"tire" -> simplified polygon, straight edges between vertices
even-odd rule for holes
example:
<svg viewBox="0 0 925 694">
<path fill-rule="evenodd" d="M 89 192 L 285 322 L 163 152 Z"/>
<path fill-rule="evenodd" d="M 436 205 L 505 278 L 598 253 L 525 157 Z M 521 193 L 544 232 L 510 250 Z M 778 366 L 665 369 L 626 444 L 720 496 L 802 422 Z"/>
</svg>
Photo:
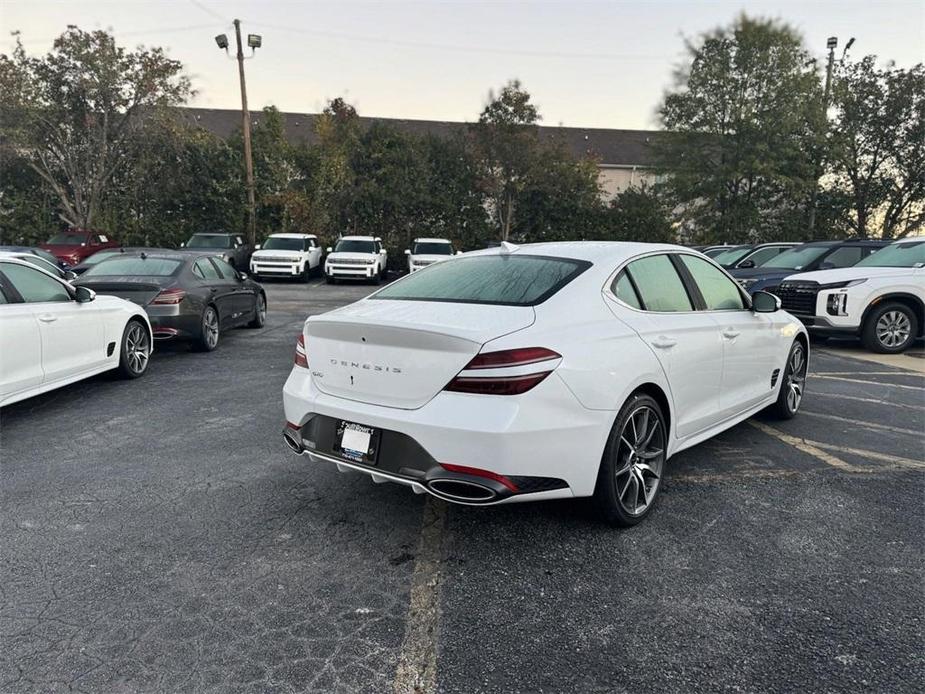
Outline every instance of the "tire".
<svg viewBox="0 0 925 694">
<path fill-rule="evenodd" d="M 332 276 L 326 275 L 325 278 L 325 283 L 331 285 L 336 284 L 336 280 Z"/>
<path fill-rule="evenodd" d="M 120 357 L 118 371 L 123 378 L 130 379 L 138 378 L 144 374 L 150 361 L 151 347 L 151 337 L 145 324 L 137 319 L 130 319 L 126 325 L 120 344 Z"/>
<path fill-rule="evenodd" d="M 599 515 L 608 524 L 620 527 L 630 527 L 640 522 L 652 511 L 661 488 L 661 481 L 665 468 L 668 433 L 663 412 L 657 401 L 646 394 L 635 394 L 621 407 L 603 454 L 593 499 Z"/>
<path fill-rule="evenodd" d="M 300 281 L 303 283 L 308 283 L 312 276 L 312 270 L 308 261 L 306 261 L 301 274 L 300 275 Z"/>
<path fill-rule="evenodd" d="M 201 318 L 200 335 L 195 344 L 198 351 L 209 352 L 213 351 L 218 345 L 220 340 L 221 328 L 218 313 L 213 305 L 208 305 L 205 309 Z"/>
<path fill-rule="evenodd" d="M 267 308 L 266 299 L 263 293 L 258 293 L 255 304 L 255 318 L 247 324 L 247 328 L 256 329 L 262 328 L 265 325 Z"/>
<path fill-rule="evenodd" d="M 767 409 L 776 417 L 785 420 L 793 418 L 798 411 L 803 399 L 808 364 L 806 348 L 800 340 L 794 340 L 788 355 L 786 365 L 781 376 L 777 401 Z"/>
<path fill-rule="evenodd" d="M 861 334 L 862 342 L 866 348 L 877 353 L 894 354 L 902 352 L 911 346 L 917 335 L 919 328 L 917 316 L 909 306 L 896 302 L 888 302 L 870 311 L 863 325 Z"/>
</svg>

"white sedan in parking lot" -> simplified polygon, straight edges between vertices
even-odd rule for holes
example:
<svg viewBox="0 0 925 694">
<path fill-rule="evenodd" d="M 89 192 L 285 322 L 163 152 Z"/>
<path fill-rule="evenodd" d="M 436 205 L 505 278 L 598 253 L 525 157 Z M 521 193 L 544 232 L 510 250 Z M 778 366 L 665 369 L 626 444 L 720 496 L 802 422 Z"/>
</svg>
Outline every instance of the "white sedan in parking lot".
<svg viewBox="0 0 925 694">
<path fill-rule="evenodd" d="M 376 481 L 394 481 L 449 501 L 471 505 L 592 496 L 606 521 L 619 525 L 634 525 L 649 513 L 659 492 L 667 459 L 770 406 L 779 417 L 791 418 L 800 407 L 808 360 L 808 340 L 802 323 L 780 309 L 779 299 L 762 291 L 750 298 L 722 268 L 700 254 L 677 246 L 633 243 L 565 243 L 510 246 L 472 253 L 417 271 L 356 303 L 307 320 L 298 341 L 294 366 L 284 388 L 285 438 L 290 448 L 315 460 L 366 473 Z"/>
<path fill-rule="evenodd" d="M 83 286 L 77 288 L 19 259 L 0 257 L 0 405 L 7 405 L 108 370 L 117 369 L 127 378 L 137 378 L 146 371 L 151 350 L 151 327 L 143 310 L 135 304 L 116 297 L 99 295 Z"/>
</svg>

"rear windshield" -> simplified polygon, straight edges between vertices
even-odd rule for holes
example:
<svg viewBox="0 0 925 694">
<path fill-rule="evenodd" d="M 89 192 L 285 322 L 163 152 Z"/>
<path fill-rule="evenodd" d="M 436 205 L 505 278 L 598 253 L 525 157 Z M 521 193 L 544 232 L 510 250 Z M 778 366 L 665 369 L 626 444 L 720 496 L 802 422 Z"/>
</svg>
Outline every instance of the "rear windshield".
<svg viewBox="0 0 925 694">
<path fill-rule="evenodd" d="M 339 240 L 333 251 L 337 252 L 376 253 L 376 246 L 374 241 L 356 240 Z"/>
<path fill-rule="evenodd" d="M 925 241 L 913 242 L 896 243 L 886 246 L 863 259 L 854 266 L 893 267 L 922 267 L 925 263 Z"/>
<path fill-rule="evenodd" d="M 552 257 L 521 255 L 485 255 L 458 258 L 433 265 L 414 273 L 374 294 L 371 299 L 432 301 L 517 306 L 534 306 L 548 299 L 591 265 L 588 261 Z"/>
<path fill-rule="evenodd" d="M 221 249 L 232 247 L 232 237 L 224 235 L 194 234 L 189 240 L 186 245 L 190 248 Z"/>
<path fill-rule="evenodd" d="M 414 244 L 413 253 L 415 255 L 453 255 L 453 249 L 452 244 L 440 242 L 418 242 Z"/>
<path fill-rule="evenodd" d="M 57 234 L 47 241 L 47 244 L 52 245 L 78 245 L 85 244 L 88 239 L 88 233 L 72 232 L 62 232 Z"/>
<path fill-rule="evenodd" d="M 94 265 L 113 256 L 122 254 L 121 250 L 116 249 L 111 251 L 101 251 L 94 254 L 83 260 L 83 265 Z"/>
<path fill-rule="evenodd" d="M 167 258 L 135 257 L 117 257 L 104 260 L 86 270 L 82 277 L 95 276 L 171 276 L 178 272 L 183 261 Z"/>
</svg>

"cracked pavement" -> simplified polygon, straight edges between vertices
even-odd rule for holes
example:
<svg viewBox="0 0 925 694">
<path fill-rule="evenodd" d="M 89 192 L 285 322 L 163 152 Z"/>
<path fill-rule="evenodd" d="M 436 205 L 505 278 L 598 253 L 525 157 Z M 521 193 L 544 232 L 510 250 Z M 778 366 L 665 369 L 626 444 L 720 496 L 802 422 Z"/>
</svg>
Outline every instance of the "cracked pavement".
<svg viewBox="0 0 925 694">
<path fill-rule="evenodd" d="M 409 622 L 415 624 L 411 586 L 425 580 L 418 560 L 424 499 L 397 485 L 378 485 L 293 456 L 280 439 L 282 385 L 290 369 L 300 320 L 365 295 L 372 287 L 314 284 L 267 283 L 270 314 L 265 330 L 228 332 L 216 353 L 200 354 L 161 344 L 145 377 L 133 383 L 100 376 L 1 410 L 0 428 L 0 692 L 392 692 Z M 892 366 L 844 357 L 836 345 L 816 351 L 802 415 L 787 423 L 759 418 L 760 423 L 829 452 L 859 472 L 840 470 L 747 422 L 671 460 L 661 502 L 646 523 L 622 533 L 598 524 L 583 501 L 482 508 L 446 507 L 441 538 L 432 540 L 436 608 L 436 669 L 426 680 L 440 692 L 857 691 L 914 692 L 925 678 L 924 469 L 913 464 L 925 460 L 925 377 Z"/>
</svg>

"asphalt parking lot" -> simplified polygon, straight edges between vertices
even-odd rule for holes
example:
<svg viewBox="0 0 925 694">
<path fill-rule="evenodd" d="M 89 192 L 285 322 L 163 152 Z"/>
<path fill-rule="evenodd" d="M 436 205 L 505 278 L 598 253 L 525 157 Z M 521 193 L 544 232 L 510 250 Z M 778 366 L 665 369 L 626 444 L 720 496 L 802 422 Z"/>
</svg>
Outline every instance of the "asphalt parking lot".
<svg viewBox="0 0 925 694">
<path fill-rule="evenodd" d="M 144 378 L 132 383 L 101 376 L 3 409 L 0 415 L 0 683 L 1 692 L 107 691 L 404 692 L 416 685 L 442 692 L 639 692 L 920 691 L 925 677 L 925 382 L 922 349 L 897 359 L 857 359 L 846 345 L 831 344 L 815 352 L 802 413 L 789 423 L 758 417 L 672 459 L 660 504 L 645 523 L 625 532 L 601 526 L 582 501 L 475 508 L 453 507 L 293 456 L 281 441 L 282 393 L 301 320 L 367 294 L 371 286 L 327 286 L 316 281 L 309 285 L 268 284 L 270 316 L 263 331 L 235 330 L 213 354 L 192 354 L 182 347 L 161 348 Z"/>
</svg>

